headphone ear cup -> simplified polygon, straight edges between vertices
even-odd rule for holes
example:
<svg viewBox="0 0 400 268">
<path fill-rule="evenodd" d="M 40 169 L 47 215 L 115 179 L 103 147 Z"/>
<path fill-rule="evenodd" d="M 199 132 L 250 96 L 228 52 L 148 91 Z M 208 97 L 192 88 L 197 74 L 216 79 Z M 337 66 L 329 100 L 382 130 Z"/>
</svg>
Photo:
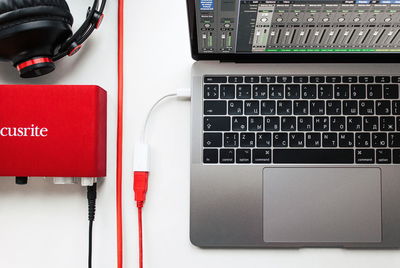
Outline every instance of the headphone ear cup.
<svg viewBox="0 0 400 268">
<path fill-rule="evenodd" d="M 19 70 L 21 77 L 26 78 L 36 77 L 53 71 L 55 67 L 52 59 L 60 45 L 64 43 L 72 34 L 71 28 L 73 21 L 72 15 L 70 14 L 68 6 L 64 0 L 16 0 L 10 1 L 4 0 L 0 0 L 0 60 L 12 62 L 15 67 Z"/>
</svg>

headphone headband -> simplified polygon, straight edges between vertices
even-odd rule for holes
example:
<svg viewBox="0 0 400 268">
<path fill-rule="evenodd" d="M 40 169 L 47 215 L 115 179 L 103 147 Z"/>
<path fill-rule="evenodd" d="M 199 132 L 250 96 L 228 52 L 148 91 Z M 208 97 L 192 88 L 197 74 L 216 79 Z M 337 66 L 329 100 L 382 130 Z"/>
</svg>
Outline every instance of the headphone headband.
<svg viewBox="0 0 400 268">
<path fill-rule="evenodd" d="M 106 4 L 106 0 L 101 0 L 101 4 L 99 6 L 99 0 L 94 0 L 92 7 L 89 7 L 88 10 L 87 15 L 85 20 L 78 30 L 60 47 L 58 53 L 53 57 L 53 61 L 58 60 L 66 56 L 71 56 L 75 54 L 79 51 L 83 44 L 92 33 L 95 29 L 99 28 L 104 16 L 103 12 Z"/>
</svg>

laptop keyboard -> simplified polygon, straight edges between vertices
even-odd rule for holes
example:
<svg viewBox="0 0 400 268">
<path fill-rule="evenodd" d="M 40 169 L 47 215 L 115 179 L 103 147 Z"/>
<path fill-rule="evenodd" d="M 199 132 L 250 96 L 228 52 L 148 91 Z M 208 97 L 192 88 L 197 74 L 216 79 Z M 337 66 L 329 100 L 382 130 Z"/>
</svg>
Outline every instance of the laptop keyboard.
<svg viewBox="0 0 400 268">
<path fill-rule="evenodd" d="M 203 93 L 203 163 L 208 164 L 358 164 L 400 164 L 400 105 L 399 92 L 400 76 L 255 76 L 204 76 Z"/>
</svg>

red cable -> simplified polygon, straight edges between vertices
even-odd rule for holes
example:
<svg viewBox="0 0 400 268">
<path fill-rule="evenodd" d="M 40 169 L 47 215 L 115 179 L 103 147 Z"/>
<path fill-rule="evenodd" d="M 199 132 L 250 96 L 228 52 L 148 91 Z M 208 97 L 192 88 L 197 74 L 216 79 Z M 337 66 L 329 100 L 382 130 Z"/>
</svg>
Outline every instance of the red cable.
<svg viewBox="0 0 400 268">
<path fill-rule="evenodd" d="M 118 108 L 117 131 L 117 162 L 116 179 L 116 183 L 117 227 L 117 254 L 118 268 L 123 268 L 123 245 L 122 202 L 122 161 L 123 129 L 123 101 L 124 79 L 124 0 L 118 0 Z"/>
<path fill-rule="evenodd" d="M 138 209 L 138 217 L 139 235 L 139 268 L 143 268 L 143 241 L 142 220 L 142 209 L 140 206 Z"/>
</svg>

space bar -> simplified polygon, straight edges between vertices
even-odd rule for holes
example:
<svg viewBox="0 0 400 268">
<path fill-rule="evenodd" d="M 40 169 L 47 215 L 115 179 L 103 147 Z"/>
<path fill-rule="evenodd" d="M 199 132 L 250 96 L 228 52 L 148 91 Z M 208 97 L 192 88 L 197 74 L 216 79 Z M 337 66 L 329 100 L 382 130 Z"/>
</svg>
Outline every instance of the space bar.
<svg viewBox="0 0 400 268">
<path fill-rule="evenodd" d="M 289 164 L 287 163 L 310 164 L 354 164 L 354 149 L 273 149 L 273 163 L 282 163 Z"/>
</svg>

